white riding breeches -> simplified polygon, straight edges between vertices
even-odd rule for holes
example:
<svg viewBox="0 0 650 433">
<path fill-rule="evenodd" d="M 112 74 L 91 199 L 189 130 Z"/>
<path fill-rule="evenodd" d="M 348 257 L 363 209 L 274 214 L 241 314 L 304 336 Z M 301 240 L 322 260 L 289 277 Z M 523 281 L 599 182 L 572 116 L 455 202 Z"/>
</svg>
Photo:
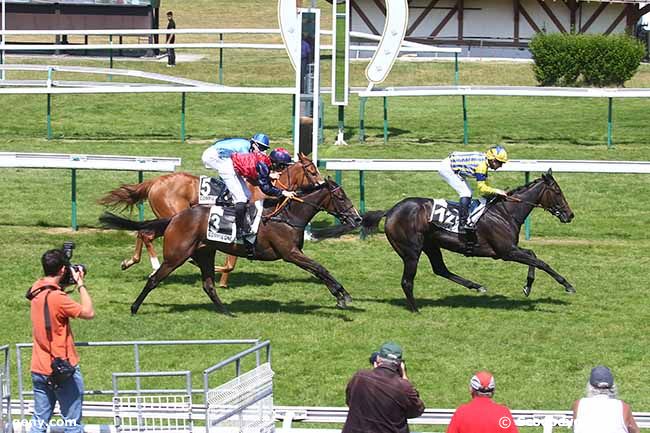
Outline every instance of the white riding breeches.
<svg viewBox="0 0 650 433">
<path fill-rule="evenodd" d="M 207 168 L 211 168 L 217 171 L 232 195 L 235 203 L 245 203 L 250 199 L 251 195 L 244 179 L 236 173 L 231 157 L 223 158 L 219 158 L 217 148 L 211 147 L 204 151 L 202 158 L 203 163 Z"/>
<path fill-rule="evenodd" d="M 472 191 L 467 181 L 462 177 L 452 170 L 451 163 L 449 158 L 446 158 L 441 161 L 439 172 L 440 176 L 458 193 L 459 197 L 472 197 Z"/>
</svg>

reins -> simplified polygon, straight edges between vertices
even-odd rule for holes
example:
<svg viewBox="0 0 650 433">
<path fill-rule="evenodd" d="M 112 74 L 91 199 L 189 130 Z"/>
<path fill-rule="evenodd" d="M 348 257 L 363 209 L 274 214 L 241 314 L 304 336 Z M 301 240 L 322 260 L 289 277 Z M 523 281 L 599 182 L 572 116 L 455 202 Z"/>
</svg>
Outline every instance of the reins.
<svg viewBox="0 0 650 433">
<path fill-rule="evenodd" d="M 535 208 L 540 208 L 550 213 L 555 216 L 560 216 L 561 210 L 556 206 L 546 207 L 541 204 L 532 202 L 526 201 L 514 196 L 506 196 L 503 198 L 507 201 L 525 204 L 531 206 Z"/>
</svg>

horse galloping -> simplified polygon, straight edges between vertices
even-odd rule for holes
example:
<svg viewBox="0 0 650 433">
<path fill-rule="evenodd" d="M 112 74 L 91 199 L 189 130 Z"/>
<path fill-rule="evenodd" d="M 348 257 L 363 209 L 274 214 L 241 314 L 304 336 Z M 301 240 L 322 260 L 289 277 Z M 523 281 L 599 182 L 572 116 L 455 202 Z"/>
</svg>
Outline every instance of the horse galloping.
<svg viewBox="0 0 650 433">
<path fill-rule="evenodd" d="M 468 288 L 482 292 L 486 291 L 485 287 L 450 272 L 444 263 L 441 248 L 470 256 L 483 257 L 512 261 L 528 265 L 527 282 L 523 289 L 525 296 L 529 296 L 535 277 L 535 268 L 539 268 L 550 275 L 570 293 L 576 292 L 569 282 L 543 261 L 537 258 L 533 251 L 518 246 L 520 229 L 525 220 L 535 207 L 539 207 L 550 212 L 563 223 L 568 223 L 575 217 L 550 170 L 540 178 L 508 192 L 508 198 L 495 198 L 489 203 L 485 212 L 476 225 L 476 243 L 471 252 L 467 252 L 465 241 L 459 238 L 458 234 L 443 229 L 431 223 L 429 218 L 432 213 L 433 200 L 425 198 L 408 198 L 401 201 L 387 211 L 368 212 L 364 216 L 362 224 L 367 230 L 376 230 L 380 220 L 386 215 L 384 231 L 392 247 L 402 259 L 404 266 L 401 283 L 410 310 L 414 312 L 418 311 L 413 294 L 414 281 L 420 256 L 423 251 L 428 257 L 434 273 Z"/>
<path fill-rule="evenodd" d="M 361 217 L 340 186 L 328 179 L 325 183 L 313 185 L 308 192 L 301 193 L 297 199 L 284 202 L 284 206 L 277 207 L 272 204 L 276 200 L 268 200 L 265 204 L 262 223 L 258 231 L 253 260 L 272 261 L 280 259 L 294 264 L 311 273 L 323 282 L 337 300 L 337 307 L 345 308 L 351 297 L 341 284 L 321 265 L 308 257 L 302 251 L 305 227 L 318 212 L 324 210 L 338 218 L 344 223 L 357 228 L 361 222 Z M 131 313 L 135 315 L 148 294 L 172 272 L 191 257 L 201 269 L 204 290 L 219 311 L 230 314 L 219 298 L 214 287 L 214 259 L 217 250 L 240 257 L 247 256 L 246 248 L 240 244 L 229 244 L 207 240 L 207 231 L 210 206 L 196 206 L 184 210 L 170 218 L 141 222 L 132 221 L 106 212 L 99 219 L 105 227 L 126 230 L 145 230 L 153 232 L 157 236 L 163 236 L 164 260 L 159 269 L 149 277 L 145 286 L 131 307 Z"/>
<path fill-rule="evenodd" d="M 198 204 L 199 188 L 199 177 L 188 173 L 179 172 L 156 177 L 138 184 L 124 184 L 108 193 L 97 202 L 102 205 L 114 208 L 121 207 L 129 209 L 146 199 L 157 218 L 169 218 L 183 210 Z M 316 183 L 322 183 L 324 180 L 314 163 L 304 155 L 300 154 L 299 161 L 283 171 L 277 182 L 288 189 L 300 189 Z M 157 270 L 160 265 L 152 242 L 158 236 L 150 230 L 140 230 L 137 234 L 133 257 L 122 261 L 121 268 L 125 270 L 140 262 L 143 244 L 145 246 L 150 257 L 153 270 Z M 216 267 L 216 271 L 221 272 L 220 287 L 227 287 L 229 273 L 235 268 L 237 256 L 228 255 L 222 267 Z M 248 184 L 252 194 L 251 202 L 266 197 L 258 187 Z"/>
</svg>

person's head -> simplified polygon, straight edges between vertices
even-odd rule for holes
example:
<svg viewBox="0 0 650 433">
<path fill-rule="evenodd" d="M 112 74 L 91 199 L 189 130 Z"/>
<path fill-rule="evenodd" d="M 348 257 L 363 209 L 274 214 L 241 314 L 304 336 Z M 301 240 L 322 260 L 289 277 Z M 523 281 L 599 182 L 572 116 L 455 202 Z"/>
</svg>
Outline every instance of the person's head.
<svg viewBox="0 0 650 433">
<path fill-rule="evenodd" d="M 478 372 L 471 377 L 469 385 L 469 389 L 472 396 L 473 397 L 479 396 L 484 397 L 493 397 L 495 389 L 495 381 L 494 376 L 489 372 L 484 370 Z"/>
<path fill-rule="evenodd" d="M 269 137 L 265 134 L 261 133 L 257 133 L 250 139 L 251 147 L 254 150 L 264 152 L 268 150 L 270 146 L 270 141 Z"/>
<path fill-rule="evenodd" d="M 269 156 L 272 164 L 271 169 L 275 171 L 281 171 L 288 167 L 292 162 L 292 158 L 287 149 L 283 148 L 277 148 L 272 151 Z"/>
<path fill-rule="evenodd" d="M 168 11 L 166 14 L 166 15 L 168 19 L 169 20 L 173 19 L 173 13 L 172 11 Z"/>
<path fill-rule="evenodd" d="M 508 161 L 508 156 L 505 148 L 499 145 L 488 148 L 486 155 L 489 167 L 495 171 Z"/>
<path fill-rule="evenodd" d="M 379 348 L 375 361 L 375 365 L 392 365 L 399 366 L 403 361 L 403 352 L 401 346 L 394 342 L 390 341 L 385 343 Z"/>
<path fill-rule="evenodd" d="M 617 398 L 617 390 L 611 370 L 605 366 L 600 365 L 592 368 L 587 385 L 586 393 L 587 397 L 591 397 L 599 395 L 606 395 L 612 398 Z"/>
<path fill-rule="evenodd" d="M 46 251 L 42 256 L 41 262 L 44 274 L 46 276 L 54 277 L 55 276 L 62 276 L 65 270 L 65 266 L 69 265 L 69 260 L 65 254 L 62 249 L 54 249 Z"/>
</svg>

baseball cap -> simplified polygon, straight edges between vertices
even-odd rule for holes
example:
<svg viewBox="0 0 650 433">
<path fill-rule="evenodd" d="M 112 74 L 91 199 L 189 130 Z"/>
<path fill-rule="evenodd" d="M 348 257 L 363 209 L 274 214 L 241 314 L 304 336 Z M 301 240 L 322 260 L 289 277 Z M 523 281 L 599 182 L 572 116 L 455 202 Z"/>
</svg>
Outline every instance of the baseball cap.
<svg viewBox="0 0 650 433">
<path fill-rule="evenodd" d="M 600 365 L 593 368 L 590 375 L 589 381 L 591 385 L 597 388 L 611 388 L 614 383 L 614 379 L 610 369 L 605 366 Z"/>
<path fill-rule="evenodd" d="M 386 342 L 380 347 L 379 352 L 379 356 L 382 358 L 397 361 L 401 361 L 403 354 L 401 346 L 396 343 L 392 342 Z"/>
<path fill-rule="evenodd" d="M 490 372 L 486 371 L 480 371 L 473 375 L 470 381 L 470 385 L 472 389 L 481 392 L 490 392 L 495 390 L 495 380 L 493 376 Z"/>
</svg>

